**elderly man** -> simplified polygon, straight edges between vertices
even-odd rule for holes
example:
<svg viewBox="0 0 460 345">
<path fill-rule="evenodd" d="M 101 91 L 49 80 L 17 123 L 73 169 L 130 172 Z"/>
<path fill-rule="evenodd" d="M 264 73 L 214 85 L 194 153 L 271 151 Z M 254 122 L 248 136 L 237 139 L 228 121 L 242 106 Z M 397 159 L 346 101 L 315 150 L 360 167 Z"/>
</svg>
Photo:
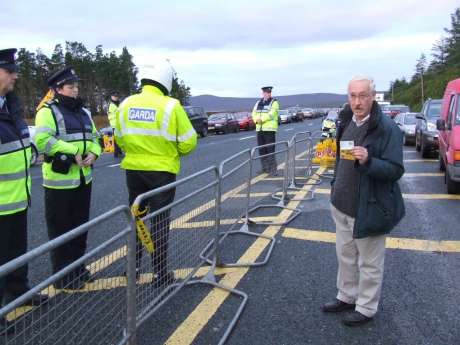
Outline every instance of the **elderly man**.
<svg viewBox="0 0 460 345">
<path fill-rule="evenodd" d="M 343 323 L 348 326 L 357 326 L 372 320 L 377 311 L 383 278 L 386 236 L 403 217 L 405 212 L 402 196 L 397 182 L 404 173 L 402 145 L 402 133 L 391 119 L 383 115 L 378 104 L 374 101 L 375 85 L 371 78 L 359 76 L 352 78 L 348 86 L 348 105 L 340 112 L 337 133 L 337 155 L 335 175 L 332 182 L 331 205 L 332 216 L 336 225 L 336 248 L 338 263 L 337 288 L 338 294 L 335 300 L 322 306 L 323 312 L 339 312 L 347 310 L 353 310 L 344 317 Z"/>
</svg>

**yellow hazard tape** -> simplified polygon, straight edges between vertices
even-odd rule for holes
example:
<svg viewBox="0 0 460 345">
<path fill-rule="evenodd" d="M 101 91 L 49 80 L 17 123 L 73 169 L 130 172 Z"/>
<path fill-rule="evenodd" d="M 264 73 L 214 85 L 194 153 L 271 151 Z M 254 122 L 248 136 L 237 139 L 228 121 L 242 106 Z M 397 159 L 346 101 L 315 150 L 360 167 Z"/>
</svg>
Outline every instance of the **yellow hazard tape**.
<svg viewBox="0 0 460 345">
<path fill-rule="evenodd" d="M 139 210 L 139 205 L 134 204 L 131 209 L 132 213 L 135 218 L 137 233 L 137 235 L 143 245 L 150 254 L 154 253 L 155 246 L 151 236 L 142 218 L 148 211 L 147 207 L 142 211 Z"/>
</svg>

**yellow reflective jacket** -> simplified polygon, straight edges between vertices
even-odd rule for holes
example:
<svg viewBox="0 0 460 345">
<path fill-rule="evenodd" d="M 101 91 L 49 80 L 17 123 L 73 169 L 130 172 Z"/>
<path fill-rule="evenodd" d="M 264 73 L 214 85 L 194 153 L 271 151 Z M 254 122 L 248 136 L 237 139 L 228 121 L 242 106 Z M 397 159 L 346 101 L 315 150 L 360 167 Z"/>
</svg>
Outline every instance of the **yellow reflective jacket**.
<svg viewBox="0 0 460 345">
<path fill-rule="evenodd" d="M 176 174 L 180 171 L 180 156 L 188 154 L 194 150 L 197 144 L 197 135 L 187 115 L 178 100 L 164 95 L 156 86 L 145 85 L 140 93 L 129 97 L 122 102 L 117 113 L 115 137 L 117 143 L 125 154 L 121 167 L 128 170 L 155 171 L 161 171 Z"/>
<path fill-rule="evenodd" d="M 25 210 L 28 206 L 31 186 L 31 180 L 29 172 L 31 153 L 29 132 L 27 125 L 22 118 L 21 109 L 18 98 L 11 94 L 7 94 L 7 105 L 0 109 L 0 216 L 12 214 Z"/>
<path fill-rule="evenodd" d="M 56 99 L 48 103 L 38 111 L 35 121 L 37 126 L 36 130 L 35 139 L 36 144 L 39 151 L 43 151 L 47 156 L 52 157 L 58 152 L 73 155 L 80 154 L 83 156 L 90 152 L 98 156 L 101 154 L 101 148 L 98 142 L 98 138 L 97 131 L 91 118 L 90 112 L 84 108 L 72 111 L 59 105 L 59 103 Z M 52 163 L 48 162 L 44 162 L 42 166 L 43 182 L 44 187 L 55 189 L 74 189 L 80 186 L 80 171 L 82 171 L 86 185 L 92 181 L 92 167 L 80 167 L 75 162 L 71 165 L 70 170 L 66 175 L 52 171 Z"/>
<path fill-rule="evenodd" d="M 108 109 L 108 119 L 111 127 L 114 128 L 116 127 L 116 113 L 118 109 L 118 107 L 115 103 L 111 102 L 110 103 Z"/>
<path fill-rule="evenodd" d="M 278 127 L 278 123 L 279 109 L 280 108 L 279 103 L 274 97 L 269 104 L 260 108 L 259 105 L 262 100 L 259 100 L 255 105 L 253 109 L 252 116 L 253 119 L 256 124 L 256 131 L 277 131 Z"/>
</svg>

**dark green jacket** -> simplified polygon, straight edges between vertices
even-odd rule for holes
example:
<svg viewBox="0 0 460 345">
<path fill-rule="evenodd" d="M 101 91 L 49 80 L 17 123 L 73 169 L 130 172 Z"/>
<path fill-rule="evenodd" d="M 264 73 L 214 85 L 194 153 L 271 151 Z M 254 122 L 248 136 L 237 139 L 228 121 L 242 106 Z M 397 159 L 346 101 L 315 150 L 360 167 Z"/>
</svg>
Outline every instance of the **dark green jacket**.
<svg viewBox="0 0 460 345">
<path fill-rule="evenodd" d="M 403 154 L 403 144 L 402 133 L 393 120 L 383 114 L 377 102 L 374 102 L 371 111 L 368 129 L 362 145 L 368 149 L 369 159 L 365 165 L 361 165 L 355 160 L 355 168 L 360 172 L 359 189 L 359 204 L 353 234 L 353 238 L 361 238 L 389 233 L 405 215 L 405 208 L 401 192 L 397 181 L 404 175 Z M 352 119 L 353 113 L 350 107 L 346 105 L 339 115 L 337 126 L 337 163 L 340 158 L 340 139 L 345 129 Z M 332 188 L 335 181 L 335 175 L 332 184 Z"/>
</svg>

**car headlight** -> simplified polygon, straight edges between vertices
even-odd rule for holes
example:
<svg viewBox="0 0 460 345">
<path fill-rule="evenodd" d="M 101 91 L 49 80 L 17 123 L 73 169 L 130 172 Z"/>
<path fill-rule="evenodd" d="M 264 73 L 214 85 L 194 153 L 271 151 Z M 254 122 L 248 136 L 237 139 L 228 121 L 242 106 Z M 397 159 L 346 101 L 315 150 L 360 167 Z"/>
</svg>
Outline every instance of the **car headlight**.
<svg viewBox="0 0 460 345">
<path fill-rule="evenodd" d="M 428 131 L 437 131 L 436 125 L 432 123 L 428 123 L 427 126 Z"/>
</svg>

